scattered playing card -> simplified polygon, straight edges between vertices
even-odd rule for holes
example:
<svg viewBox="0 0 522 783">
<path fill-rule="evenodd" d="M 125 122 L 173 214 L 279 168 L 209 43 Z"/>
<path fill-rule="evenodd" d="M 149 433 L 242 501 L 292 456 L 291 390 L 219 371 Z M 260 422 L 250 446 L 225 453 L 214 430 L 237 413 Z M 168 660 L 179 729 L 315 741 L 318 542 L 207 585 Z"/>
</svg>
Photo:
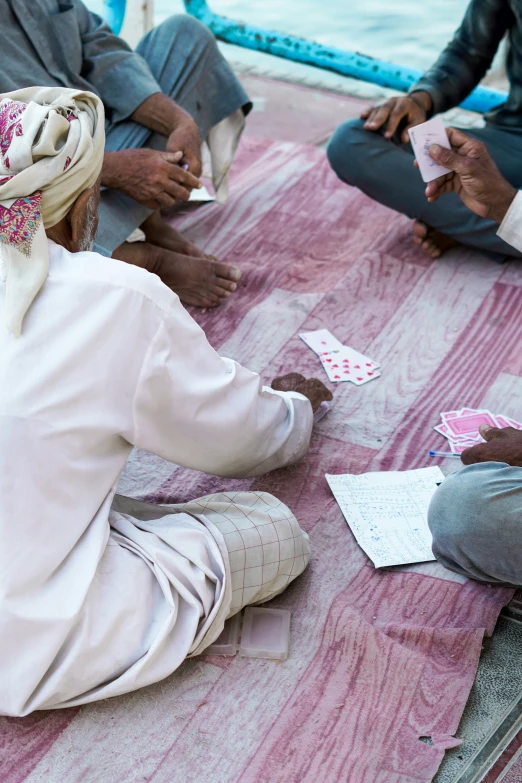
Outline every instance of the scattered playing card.
<svg viewBox="0 0 522 783">
<path fill-rule="evenodd" d="M 379 366 L 377 362 L 347 346 L 341 346 L 339 350 L 321 354 L 319 358 L 324 367 L 330 381 L 335 382 L 350 381 L 356 385 L 361 385 L 381 375 L 376 368 Z"/>
<path fill-rule="evenodd" d="M 466 436 L 478 434 L 480 426 L 484 425 L 492 427 L 496 427 L 496 421 L 493 415 L 488 412 L 478 412 L 474 414 L 468 414 L 447 420 L 446 424 L 450 432 L 451 436 Z"/>
<path fill-rule="evenodd" d="M 502 414 L 494 414 L 486 409 L 463 408 L 463 409 L 444 412 L 441 413 L 441 423 L 434 427 L 435 431 L 441 434 L 448 439 L 448 444 L 453 454 L 460 454 L 466 449 L 484 441 L 478 429 L 482 425 L 499 428 L 512 427 L 522 429 L 521 423 Z"/>
<path fill-rule="evenodd" d="M 441 118 L 437 116 L 426 122 L 409 129 L 410 140 L 412 145 L 422 178 L 427 183 L 449 172 L 450 170 L 436 163 L 430 155 L 429 150 L 430 146 L 435 143 L 448 149 L 451 148 L 444 125 Z"/>
<path fill-rule="evenodd" d="M 502 415 L 495 416 L 499 427 L 512 427 L 519 430 L 522 430 L 522 424 L 519 422 Z"/>
<path fill-rule="evenodd" d="M 336 383 L 348 380 L 356 385 L 362 385 L 380 376 L 377 370 L 380 364 L 352 348 L 344 345 L 330 332 L 326 328 L 299 334 L 300 338 L 318 355 L 330 381 Z"/>
<path fill-rule="evenodd" d="M 216 197 L 209 192 L 207 188 L 203 185 L 200 189 L 193 189 L 190 194 L 189 201 L 192 202 L 211 202 L 216 200 Z"/>
<path fill-rule="evenodd" d="M 342 343 L 327 329 L 321 329 L 310 332 L 298 334 L 299 336 L 316 354 L 321 355 L 322 353 L 334 351 L 344 347 Z"/>
</svg>

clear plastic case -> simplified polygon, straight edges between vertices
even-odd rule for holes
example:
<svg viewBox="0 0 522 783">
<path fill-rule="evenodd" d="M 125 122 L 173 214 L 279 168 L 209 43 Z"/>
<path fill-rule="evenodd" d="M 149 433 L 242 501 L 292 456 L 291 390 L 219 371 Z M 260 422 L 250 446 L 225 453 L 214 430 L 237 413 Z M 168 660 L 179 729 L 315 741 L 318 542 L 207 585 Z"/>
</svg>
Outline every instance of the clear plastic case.
<svg viewBox="0 0 522 783">
<path fill-rule="evenodd" d="M 241 618 L 241 613 L 238 613 L 225 622 L 224 629 L 218 638 L 214 643 L 204 650 L 204 654 L 215 655 L 233 656 L 237 653 L 238 646 Z"/>
<path fill-rule="evenodd" d="M 285 661 L 288 656 L 291 612 L 287 610 L 255 607 L 246 607 L 244 615 L 239 652 L 240 656 L 264 658 Z"/>
</svg>

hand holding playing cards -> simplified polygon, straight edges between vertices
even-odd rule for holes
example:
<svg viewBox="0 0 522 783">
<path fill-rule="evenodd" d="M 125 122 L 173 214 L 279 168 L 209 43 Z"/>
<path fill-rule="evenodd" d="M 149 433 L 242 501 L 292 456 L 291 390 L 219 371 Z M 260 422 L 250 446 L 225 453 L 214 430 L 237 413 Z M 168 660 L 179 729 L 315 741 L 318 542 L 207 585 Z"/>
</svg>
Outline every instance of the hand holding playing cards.
<svg viewBox="0 0 522 783">
<path fill-rule="evenodd" d="M 463 451 L 461 456 L 462 462 L 466 465 L 489 461 L 506 463 L 512 466 L 522 467 L 522 431 L 509 427 L 500 429 L 486 426 L 480 428 L 480 433 L 486 441 Z"/>
<path fill-rule="evenodd" d="M 432 106 L 432 99 L 428 92 L 418 91 L 407 96 L 392 97 L 381 105 L 370 107 L 361 114 L 361 118 L 366 120 L 364 126 L 365 130 L 376 131 L 386 124 L 385 138 L 391 138 L 396 132 L 401 122 L 406 121 L 406 125 L 401 135 L 401 140 L 406 144 L 409 140 L 407 129 L 413 127 L 426 121 Z"/>
<path fill-rule="evenodd" d="M 447 174 L 434 180 L 428 184 L 425 191 L 429 202 L 435 202 L 443 193 L 455 192 L 468 208 L 480 217 L 489 218 L 501 223 L 517 192 L 503 177 L 484 144 L 456 129 L 449 128 L 447 132 L 452 149 L 448 150 L 436 144 L 432 145 L 429 150 L 430 156 L 439 164 L 452 170 Z"/>
<path fill-rule="evenodd" d="M 291 373 L 284 376 L 277 377 L 270 386 L 277 391 L 293 391 L 298 392 L 307 397 L 310 401 L 314 412 L 317 410 L 323 401 L 332 401 L 333 395 L 321 381 L 315 378 L 307 379 L 299 373 Z"/>
</svg>

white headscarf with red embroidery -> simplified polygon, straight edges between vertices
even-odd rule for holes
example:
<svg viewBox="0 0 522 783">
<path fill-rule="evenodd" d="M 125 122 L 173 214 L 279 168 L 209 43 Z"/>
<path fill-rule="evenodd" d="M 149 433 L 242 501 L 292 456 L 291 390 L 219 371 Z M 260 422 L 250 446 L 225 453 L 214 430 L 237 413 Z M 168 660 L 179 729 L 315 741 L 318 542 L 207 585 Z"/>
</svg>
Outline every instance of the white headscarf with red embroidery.
<svg viewBox="0 0 522 783">
<path fill-rule="evenodd" d="M 65 217 L 80 194 L 96 182 L 102 167 L 105 139 L 103 106 L 99 98 L 92 93 L 62 88 L 36 87 L 0 94 L 0 263 L 5 285 L 5 323 L 15 336 L 20 336 L 24 316 L 44 283 L 48 272 L 48 246 L 45 230 L 55 225 Z"/>
</svg>

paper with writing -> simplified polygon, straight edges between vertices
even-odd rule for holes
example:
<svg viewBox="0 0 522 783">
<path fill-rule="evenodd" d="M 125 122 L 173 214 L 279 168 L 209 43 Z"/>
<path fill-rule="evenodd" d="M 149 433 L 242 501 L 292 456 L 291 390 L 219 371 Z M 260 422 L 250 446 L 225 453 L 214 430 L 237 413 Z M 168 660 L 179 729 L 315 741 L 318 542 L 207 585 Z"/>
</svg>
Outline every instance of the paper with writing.
<svg viewBox="0 0 522 783">
<path fill-rule="evenodd" d="M 377 568 L 435 560 L 431 548 L 432 538 L 427 522 L 427 512 L 430 501 L 437 487 L 445 478 L 439 466 L 401 472 L 397 471 L 368 473 L 359 475 L 345 474 L 338 475 L 326 474 L 327 481 L 357 541 Z"/>
</svg>

